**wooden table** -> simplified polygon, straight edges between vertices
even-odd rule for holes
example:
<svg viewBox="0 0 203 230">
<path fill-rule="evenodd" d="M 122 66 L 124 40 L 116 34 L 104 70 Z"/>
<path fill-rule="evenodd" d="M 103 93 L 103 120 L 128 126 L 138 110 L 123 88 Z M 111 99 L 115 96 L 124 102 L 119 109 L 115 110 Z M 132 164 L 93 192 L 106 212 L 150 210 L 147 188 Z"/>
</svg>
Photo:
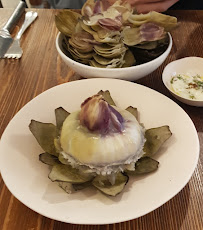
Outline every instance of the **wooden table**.
<svg viewBox="0 0 203 230">
<path fill-rule="evenodd" d="M 196 169 L 191 179 L 184 189 L 168 202 L 156 210 L 140 218 L 126 222 L 110 225 L 93 226 L 77 225 L 68 224 L 46 218 L 31 210 L 18 201 L 9 191 L 0 177 L 0 229 L 5 230 L 62 230 L 66 229 L 73 230 L 130 230 L 194 230 L 202 230 L 203 228 L 203 158 L 203 108 L 192 107 L 183 104 L 175 100 L 169 93 L 164 86 L 161 80 L 161 76 L 164 66 L 171 61 L 187 56 L 203 56 L 203 11 L 171 11 L 170 14 L 177 17 L 180 25 L 172 34 L 174 43 L 170 55 L 161 67 L 147 77 L 136 82 L 138 83 L 147 86 L 169 97 L 180 105 L 189 115 L 193 121 L 198 132 L 201 147 L 200 158 Z M 0 60 L 0 137 L 8 123 L 17 112 L 28 102 L 34 97 L 44 91 L 56 85 L 81 78 L 65 65 L 59 56 L 55 48 L 55 40 L 57 33 L 54 22 L 55 10 L 43 10 L 38 10 L 39 16 L 38 18 L 25 33 L 22 39 L 22 46 L 24 53 L 20 60 Z M 0 27 L 4 24 L 10 15 L 12 11 L 5 9 L 0 9 Z"/>
</svg>

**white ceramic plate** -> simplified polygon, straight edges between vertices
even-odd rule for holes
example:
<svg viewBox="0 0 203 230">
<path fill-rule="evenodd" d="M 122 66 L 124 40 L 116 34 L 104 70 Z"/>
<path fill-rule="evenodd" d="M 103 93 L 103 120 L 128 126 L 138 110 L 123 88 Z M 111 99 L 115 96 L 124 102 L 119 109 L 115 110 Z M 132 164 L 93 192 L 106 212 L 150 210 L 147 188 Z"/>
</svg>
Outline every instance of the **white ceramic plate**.
<svg viewBox="0 0 203 230">
<path fill-rule="evenodd" d="M 79 224 L 106 224 L 126 221 L 132 219 L 137 218 L 150 212 L 162 205 L 174 196 L 186 185 L 194 171 L 197 164 L 199 153 L 199 143 L 197 133 L 193 124 L 189 117 L 178 105 L 168 98 L 157 92 L 141 85 L 120 80 L 110 79 L 87 79 L 60 85 L 50 89 L 35 98 L 22 108 L 11 121 L 7 127 L 2 137 L 0 144 L 0 166 L 2 177 L 11 193 L 25 205 L 35 211 L 47 217 L 64 222 Z M 31 119 L 38 120 L 44 122 L 54 122 L 54 109 L 60 106 L 71 112 L 79 109 L 81 102 L 86 98 L 96 93 L 100 90 L 110 90 L 112 96 L 119 107 L 124 108 L 130 105 L 137 107 L 139 109 L 141 122 L 148 128 L 165 125 L 169 125 L 173 135 L 155 157 L 160 163 L 159 169 L 154 173 L 148 175 L 130 179 L 123 192 L 114 198 L 108 197 L 93 189 L 87 189 L 70 195 L 65 193 L 56 183 L 51 182 L 48 178 L 49 171 L 48 166 L 38 161 L 38 155 L 43 152 L 30 132 L 28 128 Z"/>
</svg>

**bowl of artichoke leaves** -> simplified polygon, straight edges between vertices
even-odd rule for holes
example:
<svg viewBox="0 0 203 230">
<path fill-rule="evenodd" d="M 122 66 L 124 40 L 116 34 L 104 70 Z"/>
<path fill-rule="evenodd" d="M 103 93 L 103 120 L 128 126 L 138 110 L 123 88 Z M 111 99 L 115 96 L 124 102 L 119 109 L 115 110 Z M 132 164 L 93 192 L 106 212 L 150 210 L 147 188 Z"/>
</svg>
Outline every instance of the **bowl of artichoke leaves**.
<svg viewBox="0 0 203 230">
<path fill-rule="evenodd" d="M 55 23 L 59 32 L 56 39 L 56 47 L 59 54 L 65 63 L 82 77 L 89 78 L 99 77 L 104 78 L 117 78 L 127 80 L 137 80 L 148 75 L 158 68 L 165 60 L 169 54 L 172 47 L 172 38 L 169 32 L 177 26 L 177 18 L 153 11 L 145 14 L 137 14 L 135 9 L 127 3 L 122 1 L 117 1 L 112 5 L 106 0 L 87 0 L 80 12 L 67 9 L 60 11 L 55 17 Z"/>
</svg>

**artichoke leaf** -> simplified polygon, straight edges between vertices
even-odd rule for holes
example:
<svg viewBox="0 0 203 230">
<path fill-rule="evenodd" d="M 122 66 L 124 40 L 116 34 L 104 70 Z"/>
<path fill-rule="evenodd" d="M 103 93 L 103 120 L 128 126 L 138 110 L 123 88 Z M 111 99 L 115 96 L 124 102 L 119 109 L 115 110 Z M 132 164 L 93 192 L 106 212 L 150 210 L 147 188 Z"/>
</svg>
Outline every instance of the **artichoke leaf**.
<svg viewBox="0 0 203 230">
<path fill-rule="evenodd" d="M 99 20 L 104 18 L 105 17 L 101 14 L 96 14 L 94 15 L 90 16 L 92 17 L 86 17 L 83 19 L 83 23 L 88 26 L 93 26 L 98 25 L 98 22 Z"/>
<path fill-rule="evenodd" d="M 150 22 L 156 23 L 158 25 L 164 28 L 165 31 L 168 32 L 175 28 L 177 25 L 177 18 L 172 16 L 167 15 L 153 11 L 150 12 L 146 14 L 133 14 L 129 16 L 128 21 L 132 23 L 135 27 L 140 26 L 145 23 Z"/>
<path fill-rule="evenodd" d="M 71 194 L 74 192 L 75 192 L 75 190 L 72 183 L 60 181 L 58 183 L 59 187 L 61 187 L 66 193 Z"/>
<path fill-rule="evenodd" d="M 69 44 L 68 49 L 70 53 L 75 55 L 77 58 L 82 59 L 91 59 L 93 55 L 93 52 L 85 53 L 81 53 L 81 52 L 70 45 Z"/>
<path fill-rule="evenodd" d="M 87 53 L 82 53 L 78 51 L 78 50 L 74 48 L 69 45 L 68 48 L 68 50 L 74 59 L 75 60 L 81 62 L 85 64 L 88 64 L 90 59 L 92 58 L 93 54 L 93 52 Z"/>
<path fill-rule="evenodd" d="M 69 51 L 71 55 L 74 60 L 80 63 L 87 64 L 88 66 L 89 62 L 89 59 L 81 59 L 73 53 L 70 52 L 72 51 Z"/>
<path fill-rule="evenodd" d="M 158 169 L 159 162 L 149 157 L 142 157 L 144 158 L 140 158 L 135 164 L 135 170 L 133 171 L 126 171 L 127 174 L 132 175 L 139 175 L 143 174 L 150 173 Z"/>
<path fill-rule="evenodd" d="M 136 64 L 136 61 L 134 56 L 132 52 L 128 49 L 125 54 L 123 59 L 124 61 L 124 65 L 123 63 L 122 68 L 129 67 L 130 67 Z"/>
<path fill-rule="evenodd" d="M 121 43 L 116 44 L 108 43 L 103 43 L 105 44 L 95 45 L 94 44 L 94 49 L 98 51 L 97 52 L 101 53 L 105 53 L 109 52 L 107 53 L 111 52 L 116 49 L 119 49 L 125 46 Z"/>
<path fill-rule="evenodd" d="M 156 127 L 158 128 L 153 128 L 146 130 L 145 135 L 146 140 L 143 151 L 145 152 L 144 156 L 151 156 L 155 154 L 161 147 L 164 143 L 164 142 L 170 138 L 172 134 L 170 130 L 169 126 L 165 125 L 167 126 Z"/>
<path fill-rule="evenodd" d="M 54 139 L 54 144 L 56 151 L 58 154 L 58 158 L 59 160 L 60 152 L 63 151 L 62 146 L 61 148 L 60 137 Z"/>
<path fill-rule="evenodd" d="M 112 98 L 110 93 L 109 90 L 103 91 L 104 90 L 100 90 L 97 94 L 102 95 L 104 99 L 109 105 L 116 106 L 116 105 L 113 99 Z"/>
<path fill-rule="evenodd" d="M 135 46 L 135 48 L 137 48 L 145 50 L 154 50 L 162 46 L 168 45 L 169 41 L 169 38 L 167 34 L 165 34 L 164 38 L 160 39 L 161 40 L 149 41 L 141 42 L 141 43 Z"/>
<path fill-rule="evenodd" d="M 135 46 L 137 48 L 141 49 L 152 50 L 156 48 L 157 48 L 157 47 L 159 44 L 159 40 L 157 40 L 155 41 L 143 42 Z"/>
<path fill-rule="evenodd" d="M 49 174 L 49 179 L 52 181 L 59 181 L 68 182 L 74 184 L 80 183 L 84 183 L 93 179 L 93 176 L 90 174 L 81 173 L 78 169 L 74 168 L 69 165 L 59 164 L 55 164 L 52 168 L 51 172 Z"/>
<path fill-rule="evenodd" d="M 94 31 L 91 27 L 86 25 L 80 20 L 79 22 L 83 30 L 91 34 L 97 42 L 104 43 L 118 43 L 120 41 L 121 37 L 121 36 L 120 32 L 108 31 L 104 29 L 98 30 L 99 31 Z"/>
<path fill-rule="evenodd" d="M 65 35 L 70 37 L 75 30 L 75 28 L 78 22 L 78 20 L 81 16 L 80 14 L 74 11 L 66 9 L 67 10 L 60 11 L 55 17 L 55 22 L 56 26 L 61 33 Z"/>
<path fill-rule="evenodd" d="M 112 38 L 112 39 L 117 37 L 118 39 L 119 40 L 120 40 L 121 34 L 119 31 L 114 31 L 108 30 L 101 28 L 103 29 L 98 30 L 97 33 L 99 38 L 102 39 L 108 38 Z"/>
<path fill-rule="evenodd" d="M 103 65 L 107 65 L 111 64 L 116 61 L 117 61 L 121 60 L 119 58 L 115 59 L 113 59 L 105 58 L 99 55 L 93 55 L 94 60 L 100 64 Z"/>
<path fill-rule="evenodd" d="M 84 24 L 82 20 L 79 20 L 79 23 L 82 29 L 90 34 L 94 36 L 94 34 L 98 33 L 95 31 L 90 27 Z"/>
<path fill-rule="evenodd" d="M 139 27 L 130 27 L 128 26 L 124 28 L 122 32 L 124 45 L 125 44 L 129 46 L 136 46 L 141 45 L 146 43 L 151 44 L 153 44 L 153 46 L 148 48 L 149 49 L 150 48 L 151 49 L 155 47 L 156 49 L 156 44 L 158 44 L 162 42 L 166 39 L 167 35 L 167 34 L 164 30 L 164 28 L 159 26 L 159 25 L 152 23 L 148 22 L 150 23 L 145 23 L 143 24 Z M 157 42 L 157 43 L 155 42 L 156 40 Z M 154 43 L 149 43 L 152 42 Z"/>
<path fill-rule="evenodd" d="M 86 188 L 91 186 L 92 185 L 91 181 L 89 181 L 84 183 L 78 184 L 72 184 L 73 187 L 75 191 L 82 190 Z"/>
<path fill-rule="evenodd" d="M 101 43 L 119 43 L 121 39 L 121 36 L 120 35 L 116 35 L 112 37 L 108 36 L 104 38 L 100 38 L 98 33 L 94 34 L 93 33 L 93 37 L 95 38 L 95 40 Z"/>
<path fill-rule="evenodd" d="M 122 32 L 123 42 L 125 44 L 129 46 L 133 46 L 138 44 L 142 42 L 141 36 L 140 33 L 140 29 L 138 28 L 125 27 Z"/>
<path fill-rule="evenodd" d="M 58 154 L 56 151 L 54 143 L 54 139 L 58 137 L 58 132 L 57 128 L 54 124 L 48 123 L 43 123 L 38 121 L 32 120 L 31 121 L 30 125 L 29 123 L 29 128 L 32 133 L 33 134 L 37 141 L 44 151 L 56 156 L 58 156 Z"/>
<path fill-rule="evenodd" d="M 89 60 L 89 65 L 93 67 L 102 68 L 106 68 L 106 66 L 104 65 L 99 64 L 99 63 L 94 60 Z"/>
<path fill-rule="evenodd" d="M 122 57 L 121 59 L 112 59 L 111 63 L 110 63 L 106 65 L 99 63 L 95 60 L 91 60 L 89 61 L 90 65 L 95 67 L 102 68 L 121 68 L 124 62 Z"/>
<path fill-rule="evenodd" d="M 93 49 L 94 49 L 95 53 L 97 53 L 97 54 L 106 58 L 115 58 L 120 56 L 126 52 L 127 48 L 124 46 L 123 46 L 120 48 L 111 49 L 110 51 L 104 51 L 97 45 L 95 45 Z"/>
<path fill-rule="evenodd" d="M 60 163 L 58 159 L 59 158 L 46 152 L 44 153 L 43 153 L 39 155 L 39 159 L 42 163 L 52 166 L 58 163 Z"/>
<path fill-rule="evenodd" d="M 84 16 L 88 17 L 92 15 L 93 14 L 93 10 L 95 3 L 95 1 L 93 0 L 87 0 L 84 4 L 81 10 L 82 17 L 83 16 Z"/>
<path fill-rule="evenodd" d="M 61 151 L 59 154 L 58 160 L 59 158 L 59 161 L 63 164 L 70 164 L 68 159 L 64 157 L 63 153 Z"/>
<path fill-rule="evenodd" d="M 116 175 L 115 182 L 113 185 L 111 184 L 106 176 L 103 176 L 99 175 L 93 179 L 92 183 L 94 187 L 95 187 L 103 193 L 110 196 L 115 196 L 122 192 L 122 191 L 127 183 L 129 178 L 128 177 L 128 176 L 121 173 L 119 173 Z"/>
<path fill-rule="evenodd" d="M 74 32 L 77 33 L 83 32 L 84 31 L 81 26 L 79 22 L 78 22 L 75 27 L 75 28 Z"/>
<path fill-rule="evenodd" d="M 60 107 L 56 108 L 55 111 L 56 125 L 59 131 L 60 129 L 61 131 L 61 128 L 65 119 L 69 116 L 70 113 L 65 110 L 64 108 Z"/>
<path fill-rule="evenodd" d="M 150 11 L 149 13 L 145 14 L 138 14 L 134 13 L 136 14 L 132 13 L 128 18 L 128 20 L 131 24 L 132 22 L 133 27 L 138 27 L 145 23 L 149 22 L 151 18 L 150 19 L 151 13 Z"/>
<path fill-rule="evenodd" d="M 92 25 L 91 28 L 93 31 L 97 32 L 101 30 L 103 30 L 103 28 L 99 25 Z"/>
<path fill-rule="evenodd" d="M 93 9 L 93 15 L 89 15 L 88 17 L 84 17 L 84 18 L 83 22 L 87 25 L 89 26 L 96 25 L 97 25 L 99 20 L 102 19 L 111 19 L 113 20 L 121 16 L 121 13 L 114 7 L 115 5 L 114 3 L 113 5 L 108 7 L 107 7 L 104 11 L 102 6 L 101 8 L 101 12 L 96 13 L 96 11 L 95 13 Z M 118 4 L 116 2 L 116 5 L 120 5 Z M 96 5 L 98 2 L 95 3 L 95 4 Z M 102 4 L 102 1 L 101 2 Z M 94 8 L 95 10 L 95 7 Z"/>
<path fill-rule="evenodd" d="M 133 107 L 134 106 L 130 106 L 125 109 L 129 112 L 138 120 L 138 112 L 137 108 Z"/>
<path fill-rule="evenodd" d="M 84 42 L 78 43 L 80 42 L 76 41 L 72 38 L 69 39 L 69 44 L 75 49 L 79 52 L 82 53 L 88 53 L 92 51 L 93 51 L 93 46 L 90 44 Z"/>
<path fill-rule="evenodd" d="M 80 52 L 83 53 L 87 53 L 92 51 L 93 49 L 92 41 L 93 43 L 94 41 L 94 39 L 92 35 L 84 31 L 76 33 L 73 33 L 70 39 L 69 40 L 70 45 L 76 49 Z"/>
</svg>

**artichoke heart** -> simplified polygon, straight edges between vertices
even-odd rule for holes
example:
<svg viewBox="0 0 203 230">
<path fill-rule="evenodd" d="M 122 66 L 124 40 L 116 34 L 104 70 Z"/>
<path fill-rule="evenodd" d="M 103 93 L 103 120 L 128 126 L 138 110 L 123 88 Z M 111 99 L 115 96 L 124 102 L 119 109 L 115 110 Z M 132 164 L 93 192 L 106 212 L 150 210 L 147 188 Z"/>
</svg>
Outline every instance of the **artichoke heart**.
<svg viewBox="0 0 203 230">
<path fill-rule="evenodd" d="M 60 140 L 63 151 L 63 157 L 64 155 L 75 168 L 78 165 L 87 165 L 92 171 L 102 175 L 111 174 L 111 173 L 124 170 L 126 164 L 130 164 L 137 161 L 143 154 L 143 147 L 145 142 L 144 133 L 144 129 L 139 124 L 135 117 L 128 111 L 119 109 L 119 108 L 110 106 L 107 102 L 104 101 L 101 95 L 97 95 L 97 97 L 88 99 L 82 105 L 81 111 L 77 111 L 69 115 L 64 122 L 61 132 Z"/>
</svg>

